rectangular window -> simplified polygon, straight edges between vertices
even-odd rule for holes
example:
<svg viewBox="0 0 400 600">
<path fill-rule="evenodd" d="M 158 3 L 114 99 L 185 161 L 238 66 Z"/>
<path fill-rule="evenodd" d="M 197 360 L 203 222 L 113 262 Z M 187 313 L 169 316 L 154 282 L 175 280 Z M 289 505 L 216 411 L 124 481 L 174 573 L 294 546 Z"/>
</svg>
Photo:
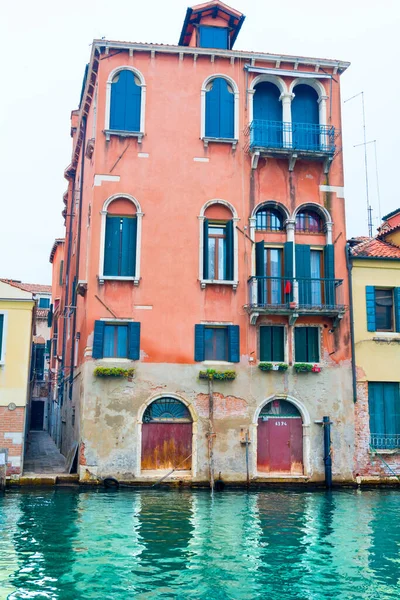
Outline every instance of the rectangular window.
<svg viewBox="0 0 400 600">
<path fill-rule="evenodd" d="M 312 363 L 319 362 L 320 358 L 319 347 L 319 341 L 320 331 L 319 327 L 295 327 L 295 362 L 307 362 Z"/>
<path fill-rule="evenodd" d="M 200 35 L 199 46 L 205 48 L 209 48 L 228 49 L 228 43 L 229 39 L 228 34 L 228 29 L 222 27 L 204 26 L 200 26 L 199 29 Z"/>
<path fill-rule="evenodd" d="M 35 352 L 35 377 L 37 381 L 42 381 L 44 378 L 44 371 L 45 349 L 45 344 L 34 344 Z"/>
<path fill-rule="evenodd" d="M 103 358 L 109 357 L 124 358 L 128 357 L 128 325 L 116 325 L 106 324 L 104 328 L 103 347 Z"/>
<path fill-rule="evenodd" d="M 209 275 L 208 275 L 210 279 L 219 280 L 226 280 L 226 226 L 222 224 L 210 224 L 208 232 L 208 251 L 209 263 L 208 267 Z"/>
<path fill-rule="evenodd" d="M 64 261 L 62 260 L 60 261 L 59 276 L 59 285 L 62 286 L 63 284 L 63 275 Z"/>
<path fill-rule="evenodd" d="M 260 361 L 273 362 L 284 362 L 284 326 L 260 326 Z"/>
<path fill-rule="evenodd" d="M 109 215 L 106 219 L 105 245 L 104 256 L 104 276 L 127 277 L 135 277 L 136 250 L 136 218 L 132 217 L 111 216 Z"/>
<path fill-rule="evenodd" d="M 382 449 L 394 449 L 400 447 L 400 405 L 399 382 L 368 382 L 368 395 L 370 426 L 370 443 L 373 448 Z"/>
<path fill-rule="evenodd" d="M 393 331 L 393 289 L 383 289 L 375 288 L 375 309 L 376 327 L 376 331 Z"/>
<path fill-rule="evenodd" d="M 43 298 L 39 298 L 39 302 L 38 307 L 44 309 L 48 309 L 50 306 L 50 300 L 49 298 L 45 298 L 41 297 Z"/>
<path fill-rule="evenodd" d="M 323 274 L 323 252 L 320 250 L 310 250 L 310 254 L 311 282 L 311 302 L 312 306 L 322 306 L 323 292 L 322 286 L 323 282 L 321 280 Z"/>
<path fill-rule="evenodd" d="M 229 360 L 228 351 L 228 331 L 226 327 L 205 327 L 205 360 L 216 360 L 227 361 Z"/>
</svg>

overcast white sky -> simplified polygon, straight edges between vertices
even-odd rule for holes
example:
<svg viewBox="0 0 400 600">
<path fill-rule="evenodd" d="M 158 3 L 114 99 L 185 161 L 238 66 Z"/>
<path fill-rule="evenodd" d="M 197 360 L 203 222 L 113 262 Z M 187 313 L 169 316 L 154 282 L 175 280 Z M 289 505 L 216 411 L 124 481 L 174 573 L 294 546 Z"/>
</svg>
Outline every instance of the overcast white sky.
<svg viewBox="0 0 400 600">
<path fill-rule="evenodd" d="M 146 2 L 135 0 L 70 0 L 66 2 L 42 0 L 12 2 L 3 2 L 0 29 L 3 42 L 2 67 L 0 170 L 1 180 L 0 213 L 0 276 L 38 283 L 51 283 L 49 256 L 54 238 L 63 236 L 62 196 L 67 186 L 62 174 L 71 157 L 70 111 L 78 106 L 84 68 L 89 59 L 91 41 L 95 38 L 144 42 L 177 43 L 189 0 L 153 0 Z M 319 0 L 233 0 L 229 3 L 247 16 L 235 46 L 236 49 L 343 59 L 353 63 L 342 77 L 342 101 L 361 91 L 365 94 L 367 141 L 377 139 L 381 207 L 383 215 L 400 206 L 398 186 L 392 179 L 398 168 L 396 151 L 400 136 L 400 77 L 398 73 L 399 51 L 400 0 L 335 0 L 332 4 Z M 348 236 L 367 234 L 365 179 L 363 148 L 352 146 L 363 141 L 361 102 L 359 98 L 343 105 L 344 154 Z M 379 215 L 376 186 L 374 147 L 371 143 L 368 148 L 370 196 L 376 228 Z"/>
</svg>

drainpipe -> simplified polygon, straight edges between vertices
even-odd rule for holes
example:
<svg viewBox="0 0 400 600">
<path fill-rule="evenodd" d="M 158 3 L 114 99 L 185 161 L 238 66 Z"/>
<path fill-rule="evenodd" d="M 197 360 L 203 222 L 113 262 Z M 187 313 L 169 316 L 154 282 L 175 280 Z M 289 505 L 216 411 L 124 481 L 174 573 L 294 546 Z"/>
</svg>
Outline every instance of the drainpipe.
<svg viewBox="0 0 400 600">
<path fill-rule="evenodd" d="M 81 162 L 80 181 L 79 204 L 79 209 L 77 233 L 77 249 L 76 258 L 75 281 L 77 286 L 79 274 L 81 240 L 82 209 L 83 199 L 84 174 L 85 156 L 86 136 L 87 120 L 85 115 L 82 119 L 83 135 L 81 150 Z M 77 312 L 76 305 L 73 313 L 72 341 L 69 383 L 69 399 L 72 400 L 73 383 L 74 375 L 75 351 L 75 344 Z M 75 306 L 77 303 L 77 298 L 76 289 L 72 291 L 72 296 L 75 296 Z"/>
<path fill-rule="evenodd" d="M 323 419 L 324 441 L 324 454 L 325 476 L 325 482 L 327 490 L 332 488 L 332 469 L 331 446 L 331 422 L 329 416 L 324 416 Z"/>
<path fill-rule="evenodd" d="M 351 342 L 352 366 L 353 401 L 355 404 L 357 401 L 357 385 L 355 355 L 355 351 L 354 318 L 353 295 L 352 278 L 352 263 L 350 259 L 350 247 L 349 243 L 346 243 L 346 249 L 345 247 L 346 257 L 346 261 L 348 277 L 349 293 L 350 304 L 349 305 L 350 326 Z"/>
</svg>

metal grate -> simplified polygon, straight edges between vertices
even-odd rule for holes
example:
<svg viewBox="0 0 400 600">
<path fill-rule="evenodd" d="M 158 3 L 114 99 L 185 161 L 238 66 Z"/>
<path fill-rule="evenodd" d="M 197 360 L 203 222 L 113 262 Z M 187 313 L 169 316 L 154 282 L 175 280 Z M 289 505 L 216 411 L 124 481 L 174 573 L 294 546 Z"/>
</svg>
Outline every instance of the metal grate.
<svg viewBox="0 0 400 600">
<path fill-rule="evenodd" d="M 389 435 L 383 434 L 378 434 L 374 433 L 370 435 L 370 446 L 374 449 L 380 450 L 387 449 L 389 450 L 400 449 L 400 434 Z"/>
<path fill-rule="evenodd" d="M 161 422 L 159 421 L 168 422 L 174 421 L 185 422 L 190 422 L 192 421 L 190 413 L 186 406 L 178 400 L 173 398 L 166 397 L 155 401 L 146 408 L 143 417 L 143 422 L 147 423 L 152 422 Z"/>
</svg>

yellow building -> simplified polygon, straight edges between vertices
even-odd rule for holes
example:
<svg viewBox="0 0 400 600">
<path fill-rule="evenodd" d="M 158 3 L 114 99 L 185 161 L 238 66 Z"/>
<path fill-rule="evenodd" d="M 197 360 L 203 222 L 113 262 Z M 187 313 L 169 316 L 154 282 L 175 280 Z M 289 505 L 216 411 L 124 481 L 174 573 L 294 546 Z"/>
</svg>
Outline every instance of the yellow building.
<svg viewBox="0 0 400 600">
<path fill-rule="evenodd" d="M 355 475 L 367 480 L 383 481 L 396 475 L 400 476 L 400 208 L 385 217 L 376 238 L 356 238 L 349 241 L 349 262 L 352 284 L 352 303 L 354 327 L 354 377 L 356 381 L 355 396 Z"/>
<path fill-rule="evenodd" d="M 26 423 L 26 408 L 29 395 L 29 380 L 32 337 L 32 322 L 34 303 L 32 293 L 26 292 L 3 280 L 0 280 L 0 463 L 4 461 L 7 454 L 7 476 L 17 477 L 21 474 L 23 463 L 24 442 Z"/>
</svg>

